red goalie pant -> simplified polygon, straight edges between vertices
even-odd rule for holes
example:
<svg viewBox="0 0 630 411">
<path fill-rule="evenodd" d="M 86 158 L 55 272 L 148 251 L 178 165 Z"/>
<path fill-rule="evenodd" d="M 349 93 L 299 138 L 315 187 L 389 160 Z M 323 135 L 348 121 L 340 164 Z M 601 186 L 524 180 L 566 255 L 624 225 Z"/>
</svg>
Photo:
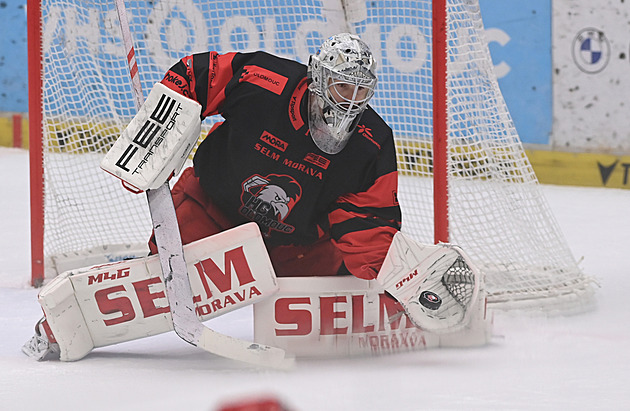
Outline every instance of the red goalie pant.
<svg viewBox="0 0 630 411">
<path fill-rule="evenodd" d="M 192 167 L 185 169 L 172 190 L 172 194 L 183 244 L 187 244 L 218 233 L 235 226 L 223 214 L 206 196 L 200 185 Z M 312 245 L 304 246 L 286 246 L 268 247 L 268 251 L 276 273 L 277 277 L 320 276 L 336 275 L 343 261 L 340 252 L 332 243 L 329 237 L 325 236 Z M 152 253 L 157 254 L 154 236 L 150 238 L 149 245 Z"/>
</svg>

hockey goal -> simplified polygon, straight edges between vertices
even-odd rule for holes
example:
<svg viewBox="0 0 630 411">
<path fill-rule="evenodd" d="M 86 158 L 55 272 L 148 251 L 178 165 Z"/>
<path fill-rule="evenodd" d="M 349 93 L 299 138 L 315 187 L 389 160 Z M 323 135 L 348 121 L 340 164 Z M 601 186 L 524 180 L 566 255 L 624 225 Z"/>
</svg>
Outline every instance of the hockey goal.
<svg viewBox="0 0 630 411">
<path fill-rule="evenodd" d="M 364 0 L 276 1 L 159 0 L 126 2 L 142 87 L 146 93 L 181 56 L 202 51 L 248 51 L 261 49 L 305 63 L 325 37 L 344 30 L 359 34 L 371 47 L 378 61 L 379 86 L 372 104 L 393 128 L 396 137 L 401 178 L 400 201 L 403 208 L 403 230 L 422 242 L 449 241 L 463 246 L 485 272 L 491 303 L 505 307 L 526 306 L 572 309 L 587 306 L 592 299 L 591 280 L 580 270 L 543 196 L 498 87 L 483 32 L 478 0 L 368 1 Z M 152 228 L 145 197 L 126 192 L 116 180 L 99 169 L 100 159 L 136 111 L 114 0 L 29 0 L 29 97 L 32 179 L 32 284 L 41 284 L 43 280 L 67 269 L 146 253 L 146 241 Z"/>
</svg>

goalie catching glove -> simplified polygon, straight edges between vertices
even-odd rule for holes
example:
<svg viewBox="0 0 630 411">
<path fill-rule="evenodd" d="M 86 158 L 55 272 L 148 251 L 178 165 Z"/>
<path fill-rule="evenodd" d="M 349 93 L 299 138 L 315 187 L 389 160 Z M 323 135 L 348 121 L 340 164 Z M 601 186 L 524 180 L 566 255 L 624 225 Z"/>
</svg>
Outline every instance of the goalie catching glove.
<svg viewBox="0 0 630 411">
<path fill-rule="evenodd" d="M 439 333 L 456 331 L 467 325 L 476 305 L 480 301 L 479 297 L 481 281 L 481 274 L 472 264 L 470 260 L 459 247 L 449 244 L 423 245 L 399 232 L 395 235 L 387 255 L 376 280 L 388 293 L 399 301 L 411 321 L 418 327 L 426 331 Z"/>
<path fill-rule="evenodd" d="M 158 188 L 172 176 L 180 171 L 198 139 L 201 131 L 200 104 L 172 90 L 160 83 L 156 83 L 146 101 L 101 162 L 101 168 L 122 180 L 124 186 L 131 191 L 139 192 Z"/>
</svg>

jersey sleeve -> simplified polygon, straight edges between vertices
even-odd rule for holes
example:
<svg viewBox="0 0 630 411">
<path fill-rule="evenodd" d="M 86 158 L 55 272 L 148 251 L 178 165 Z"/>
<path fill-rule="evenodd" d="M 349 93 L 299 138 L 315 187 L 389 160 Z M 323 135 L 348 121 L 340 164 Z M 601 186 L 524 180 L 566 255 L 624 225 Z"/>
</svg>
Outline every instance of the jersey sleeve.
<svg viewBox="0 0 630 411">
<path fill-rule="evenodd" d="M 202 105 L 202 118 L 219 113 L 221 105 L 226 97 L 226 87 L 234 76 L 234 60 L 240 53 L 219 54 L 216 52 L 206 52 L 185 57 L 178 62 L 168 70 L 161 82 L 168 87 L 177 92 L 198 102 Z"/>
<path fill-rule="evenodd" d="M 378 176 L 370 187 L 363 192 L 348 194 L 338 198 L 328 217 L 332 241 L 341 252 L 343 256 L 345 267 L 356 277 L 369 280 L 375 278 L 386 256 L 394 235 L 401 229 L 401 213 L 397 198 L 398 175 L 396 169 L 396 160 L 392 140 L 391 145 L 380 157 L 378 167 Z"/>
</svg>

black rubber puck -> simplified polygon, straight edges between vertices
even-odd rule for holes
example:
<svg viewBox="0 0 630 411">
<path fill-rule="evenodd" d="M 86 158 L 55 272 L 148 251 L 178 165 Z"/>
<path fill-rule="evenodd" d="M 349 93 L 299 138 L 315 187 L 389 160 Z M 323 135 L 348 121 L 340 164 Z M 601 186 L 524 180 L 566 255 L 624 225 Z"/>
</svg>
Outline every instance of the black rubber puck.
<svg viewBox="0 0 630 411">
<path fill-rule="evenodd" d="M 420 294 L 419 301 L 421 305 L 431 310 L 437 310 L 441 305 L 442 301 L 440 297 L 436 294 L 430 291 L 424 291 Z"/>
</svg>

